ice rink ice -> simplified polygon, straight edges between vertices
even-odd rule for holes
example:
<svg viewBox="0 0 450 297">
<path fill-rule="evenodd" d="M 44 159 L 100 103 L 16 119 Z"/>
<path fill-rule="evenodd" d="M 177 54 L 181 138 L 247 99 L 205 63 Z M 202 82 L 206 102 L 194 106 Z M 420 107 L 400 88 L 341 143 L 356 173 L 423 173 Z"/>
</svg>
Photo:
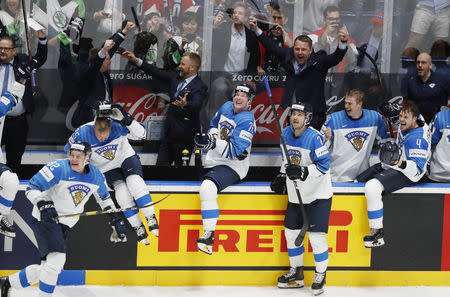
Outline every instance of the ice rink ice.
<svg viewBox="0 0 450 297">
<path fill-rule="evenodd" d="M 61 287 L 57 287 L 53 295 L 55 297 L 144 297 L 154 296 L 161 297 L 267 297 L 272 297 L 313 296 L 310 286 L 299 289 L 279 289 L 275 287 L 239 287 L 217 286 L 189 287 L 160 287 L 156 286 L 148 287 L 140 286 L 130 287 L 116 286 L 112 287 L 100 286 L 65 286 Z M 427 296 L 438 297 L 450 297 L 450 287 L 325 287 L 325 292 L 318 296 L 325 297 L 421 297 Z M 24 289 L 11 291 L 11 297 L 38 297 L 38 287 L 32 287 Z"/>
</svg>

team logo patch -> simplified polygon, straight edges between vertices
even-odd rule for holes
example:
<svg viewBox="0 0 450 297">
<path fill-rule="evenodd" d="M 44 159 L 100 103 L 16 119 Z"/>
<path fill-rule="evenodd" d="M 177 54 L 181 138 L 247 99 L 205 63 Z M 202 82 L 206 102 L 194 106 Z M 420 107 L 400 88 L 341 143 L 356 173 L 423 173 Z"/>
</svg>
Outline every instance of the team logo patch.
<svg viewBox="0 0 450 297">
<path fill-rule="evenodd" d="M 87 186 L 80 184 L 69 186 L 68 189 L 72 197 L 75 206 L 78 206 L 88 194 L 90 192 L 90 188 Z"/>
<path fill-rule="evenodd" d="M 296 165 L 300 165 L 301 159 L 301 152 L 296 150 L 288 150 L 288 154 L 292 164 Z"/>
<path fill-rule="evenodd" d="M 353 131 L 345 135 L 345 137 L 353 146 L 358 153 L 362 148 L 369 134 L 363 131 Z"/>
<path fill-rule="evenodd" d="M 98 154 L 110 161 L 114 159 L 115 158 L 115 154 L 117 150 L 117 144 L 111 144 L 113 145 L 108 145 L 101 147 L 95 151 Z"/>
<path fill-rule="evenodd" d="M 231 124 L 225 121 L 219 124 L 220 132 L 220 138 L 223 140 L 227 140 L 229 135 L 234 128 L 235 127 Z"/>
</svg>

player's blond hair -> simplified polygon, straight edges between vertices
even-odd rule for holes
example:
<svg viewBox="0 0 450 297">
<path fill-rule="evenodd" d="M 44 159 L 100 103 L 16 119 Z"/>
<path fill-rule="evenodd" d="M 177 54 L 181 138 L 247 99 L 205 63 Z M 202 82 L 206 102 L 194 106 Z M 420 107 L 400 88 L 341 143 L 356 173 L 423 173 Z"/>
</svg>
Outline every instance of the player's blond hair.
<svg viewBox="0 0 450 297">
<path fill-rule="evenodd" d="M 365 95 L 363 91 L 359 89 L 351 89 L 346 93 L 346 97 L 351 97 L 355 99 L 357 103 L 364 103 Z"/>
<path fill-rule="evenodd" d="M 94 127 L 94 129 L 100 132 L 109 131 L 111 128 L 111 121 L 107 118 L 98 118 L 98 116 L 95 120 Z"/>
</svg>

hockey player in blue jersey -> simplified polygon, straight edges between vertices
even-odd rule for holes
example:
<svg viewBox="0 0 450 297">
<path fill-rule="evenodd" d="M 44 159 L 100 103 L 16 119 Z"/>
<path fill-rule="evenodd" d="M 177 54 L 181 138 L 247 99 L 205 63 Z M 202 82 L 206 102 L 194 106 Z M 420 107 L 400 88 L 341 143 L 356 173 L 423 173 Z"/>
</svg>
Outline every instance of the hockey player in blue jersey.
<svg viewBox="0 0 450 297">
<path fill-rule="evenodd" d="M 38 244 L 41 259 L 41 263 L 28 266 L 19 272 L 0 279 L 1 297 L 9 296 L 10 287 L 17 289 L 24 288 L 39 282 L 39 296 L 51 296 L 56 286 L 58 277 L 66 261 L 66 242 L 69 230 L 78 222 L 80 216 L 57 218 L 62 215 L 81 213 L 90 196 L 93 195 L 102 210 L 116 209 L 107 189 L 104 176 L 99 169 L 89 164 L 91 149 L 89 143 L 77 142 L 73 143 L 68 151 L 69 158 L 56 160 L 47 164 L 30 179 L 26 192 L 26 196 L 33 205 L 31 226 Z M 124 237 L 126 231 L 125 224 L 118 213 L 110 213 L 110 223 L 118 236 Z"/>
<path fill-rule="evenodd" d="M 16 194 L 19 188 L 19 180 L 17 174 L 13 173 L 11 169 L 3 163 L 0 164 L 0 234 L 10 237 L 15 237 L 16 233 L 14 225 L 8 219 Z M 19 82 L 14 82 L 10 90 L 7 90 L 2 93 L 0 99 L 0 129 L 3 129 L 3 125 L 4 117 L 8 111 L 9 111 L 21 101 L 25 90 L 25 83 L 32 69 L 19 68 L 19 75 L 21 83 Z M 4 159 L 0 148 L 0 155 L 1 163 Z"/>
<path fill-rule="evenodd" d="M 299 201 L 293 180 L 297 180 L 297 184 L 309 221 L 309 241 L 313 249 L 314 257 L 316 263 L 315 276 L 312 286 L 314 295 L 318 295 L 324 292 L 324 288 L 326 277 L 326 271 L 328 264 L 328 247 L 326 237 L 328 230 L 332 199 L 332 189 L 330 173 L 330 158 L 327 148 L 324 143 L 323 135 L 309 125 L 313 114 L 312 107 L 307 103 L 297 102 L 290 107 L 290 125 L 284 129 L 283 134 L 286 144 L 291 165 L 287 165 L 286 153 L 282 149 L 283 155 L 283 162 L 280 170 L 281 174 L 286 174 L 289 179 L 285 179 L 288 193 L 288 203 L 284 221 L 286 241 L 291 268 L 288 273 L 278 278 L 278 288 L 300 288 L 304 286 L 303 263 L 304 244 L 297 248 L 295 241 L 303 224 Z"/>
<path fill-rule="evenodd" d="M 422 178 L 426 171 L 426 165 L 429 155 L 430 146 L 429 143 L 430 138 L 428 127 L 422 119 L 419 113 L 418 107 L 414 103 L 409 103 L 401 108 L 399 118 L 399 125 L 397 141 L 386 141 L 380 145 L 379 155 L 381 163 L 375 164 L 357 176 L 356 180 L 360 182 L 366 182 L 365 187 L 365 194 L 367 201 L 367 205 L 370 233 L 364 237 L 364 243 L 367 248 L 379 247 L 384 245 L 383 212 L 383 207 L 382 194 L 388 194 L 417 182 Z"/>
<path fill-rule="evenodd" d="M 373 110 L 362 109 L 364 101 L 364 94 L 361 90 L 353 89 L 348 91 L 345 97 L 345 110 L 340 111 L 330 114 L 321 131 L 325 136 L 325 140 L 328 147 L 331 160 L 330 167 L 331 178 L 333 182 L 353 182 L 357 175 L 369 168 L 369 160 L 373 145 L 375 141 L 387 138 L 386 128 L 380 114 Z"/>
<path fill-rule="evenodd" d="M 109 187 L 115 190 L 115 197 L 121 208 L 127 208 L 136 206 L 143 207 L 153 202 L 143 177 L 143 171 L 139 158 L 130 144 L 128 138 L 136 140 L 140 140 L 145 139 L 146 133 L 144 126 L 127 113 L 124 108 L 120 105 L 101 104 L 96 111 L 96 116 L 94 121 L 81 126 L 73 133 L 65 147 L 66 152 L 73 141 L 83 141 L 91 144 L 93 150 L 91 163 L 98 168 L 104 174 Z M 137 234 L 137 240 L 146 245 L 149 244 L 148 234 L 139 215 L 139 210 L 124 211 L 125 216 Z M 157 237 L 159 234 L 159 226 L 155 214 L 155 208 L 152 206 L 140 209 L 147 220 L 149 230 Z M 126 237 L 122 239 L 126 242 Z"/>
<path fill-rule="evenodd" d="M 431 148 L 432 152 L 429 167 L 428 178 L 434 181 L 443 182 L 450 182 L 450 112 L 450 108 L 437 113 L 431 125 L 432 132 L 431 139 Z"/>
<path fill-rule="evenodd" d="M 255 96 L 255 91 L 249 84 L 243 83 L 236 87 L 233 94 L 233 102 L 229 101 L 222 105 L 222 106 L 210 122 L 210 129 L 207 134 L 197 135 L 194 140 L 196 147 L 208 152 L 205 159 L 204 168 L 212 168 L 204 175 L 204 179 L 200 187 L 201 212 L 202 216 L 204 233 L 197 241 L 197 245 L 199 250 L 208 254 L 212 254 L 212 248 L 214 241 L 214 233 L 219 216 L 219 207 L 217 201 L 218 193 L 227 187 L 242 180 L 247 174 L 249 167 L 249 156 L 253 137 L 256 131 L 256 127 L 253 114 L 249 111 L 251 103 Z"/>
</svg>

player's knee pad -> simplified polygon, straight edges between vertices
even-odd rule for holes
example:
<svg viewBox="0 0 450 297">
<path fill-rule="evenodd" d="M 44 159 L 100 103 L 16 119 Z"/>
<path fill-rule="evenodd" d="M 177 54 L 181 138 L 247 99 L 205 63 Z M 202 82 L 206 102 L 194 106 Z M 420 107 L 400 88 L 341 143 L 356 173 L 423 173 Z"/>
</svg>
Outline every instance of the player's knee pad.
<svg viewBox="0 0 450 297">
<path fill-rule="evenodd" d="M 216 199 L 218 195 L 218 189 L 215 183 L 212 181 L 208 179 L 205 179 L 201 184 L 199 192 L 201 201 L 216 200 Z"/>
<path fill-rule="evenodd" d="M 313 250 L 314 254 L 319 254 L 324 252 L 328 250 L 328 247 L 326 238 L 326 234 L 323 232 L 309 232 L 309 241 Z"/>
<path fill-rule="evenodd" d="M 147 186 L 145 182 L 141 176 L 134 174 L 129 176 L 126 179 L 126 184 L 130 193 L 134 198 L 135 199 L 137 199 L 149 193 Z"/>
<path fill-rule="evenodd" d="M 368 180 L 365 186 L 365 193 L 366 199 L 371 200 L 377 200 L 381 199 L 382 193 L 384 189 L 384 187 L 378 179 L 375 178 Z"/>
<path fill-rule="evenodd" d="M 125 208 L 136 206 L 133 198 L 128 188 L 126 183 L 122 180 L 118 180 L 113 183 L 113 187 L 115 192 L 115 197 L 120 207 Z"/>
<path fill-rule="evenodd" d="M 9 201 L 10 200 L 13 200 L 19 188 L 19 180 L 17 174 L 14 173 L 8 170 L 2 173 L 0 177 L 0 184 L 2 188 L 1 193 L 1 195 L 7 197 Z"/>
<path fill-rule="evenodd" d="M 58 274 L 61 272 L 64 266 L 66 259 L 66 254 L 64 253 L 56 252 L 52 252 L 47 255 L 47 259 L 45 263 L 43 268 L 48 272 L 52 272 Z"/>
</svg>

